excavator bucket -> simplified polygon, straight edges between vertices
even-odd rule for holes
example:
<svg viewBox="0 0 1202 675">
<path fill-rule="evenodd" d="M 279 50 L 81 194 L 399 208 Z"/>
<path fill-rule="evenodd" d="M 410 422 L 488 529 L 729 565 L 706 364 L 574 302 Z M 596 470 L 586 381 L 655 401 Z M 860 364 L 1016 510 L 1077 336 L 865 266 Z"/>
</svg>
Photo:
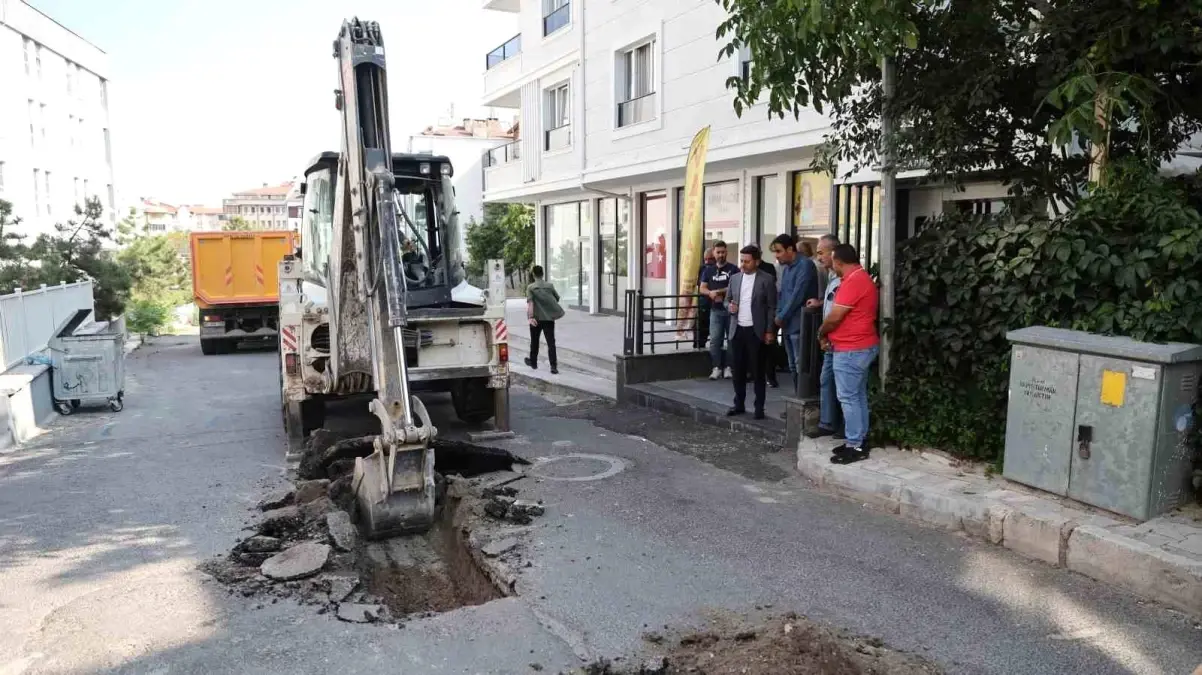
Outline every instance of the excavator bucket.
<svg viewBox="0 0 1202 675">
<path fill-rule="evenodd" d="M 371 456 L 355 459 L 354 480 L 360 530 L 366 539 L 380 539 L 427 531 L 433 523 L 435 500 L 433 477 L 433 450 L 419 446 L 397 448 L 392 454 L 393 462 L 389 461 L 389 450 L 377 439 L 377 447 Z"/>
<path fill-rule="evenodd" d="M 356 458 L 352 483 L 356 499 L 360 532 L 368 539 L 380 539 L 427 531 L 433 523 L 435 507 L 434 454 L 430 441 L 436 432 L 420 399 L 412 396 L 411 403 L 417 416 L 423 423 L 421 427 L 404 429 L 401 437 L 388 433 L 376 437 L 370 456 Z M 374 405 L 375 410 L 380 411 L 384 406 Z"/>
</svg>

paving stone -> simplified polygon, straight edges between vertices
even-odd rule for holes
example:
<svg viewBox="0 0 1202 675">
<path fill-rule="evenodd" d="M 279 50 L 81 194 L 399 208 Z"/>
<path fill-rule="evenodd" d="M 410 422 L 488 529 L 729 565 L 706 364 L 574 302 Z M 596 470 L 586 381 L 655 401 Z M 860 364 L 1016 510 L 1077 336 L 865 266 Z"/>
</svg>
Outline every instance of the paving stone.
<svg viewBox="0 0 1202 675">
<path fill-rule="evenodd" d="M 349 515 L 346 511 L 336 510 L 326 514 L 326 522 L 331 541 L 337 550 L 345 552 L 353 551 L 358 545 L 358 532 Z"/>
<path fill-rule="evenodd" d="M 899 513 L 899 492 L 905 484 L 896 478 L 875 472 L 863 470 L 856 465 L 830 465 L 828 458 L 829 472 L 825 476 L 823 487 L 845 495 L 883 508 L 892 513 Z"/>
<path fill-rule="evenodd" d="M 276 581 L 287 581 L 301 579 L 317 574 L 327 563 L 330 552 L 330 546 L 313 542 L 306 542 L 292 547 L 264 561 L 259 571 L 265 576 Z"/>
</svg>

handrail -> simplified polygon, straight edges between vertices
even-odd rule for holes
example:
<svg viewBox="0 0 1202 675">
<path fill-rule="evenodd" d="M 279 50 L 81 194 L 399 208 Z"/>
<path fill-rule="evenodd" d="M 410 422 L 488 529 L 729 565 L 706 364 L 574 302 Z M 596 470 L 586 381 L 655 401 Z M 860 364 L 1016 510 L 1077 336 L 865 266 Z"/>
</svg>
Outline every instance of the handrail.
<svg viewBox="0 0 1202 675">
<path fill-rule="evenodd" d="M 543 35 L 547 36 L 567 25 L 570 21 L 570 11 L 571 3 L 568 2 L 543 17 Z"/>
<path fill-rule="evenodd" d="M 486 56 L 486 70 L 490 69 L 511 58 L 521 53 L 521 34 L 519 33 L 498 47 L 491 51 Z"/>
</svg>

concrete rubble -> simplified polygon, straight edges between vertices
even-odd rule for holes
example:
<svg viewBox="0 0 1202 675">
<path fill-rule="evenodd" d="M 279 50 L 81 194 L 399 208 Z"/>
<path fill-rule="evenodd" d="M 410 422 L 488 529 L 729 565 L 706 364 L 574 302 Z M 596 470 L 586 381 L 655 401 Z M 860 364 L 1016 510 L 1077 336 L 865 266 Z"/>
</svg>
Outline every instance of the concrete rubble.
<svg viewBox="0 0 1202 675">
<path fill-rule="evenodd" d="M 347 552 L 355 550 L 359 542 L 358 532 L 349 515 L 346 511 L 336 510 L 326 514 L 326 523 L 330 539 L 335 548 L 340 551 Z"/>
<path fill-rule="evenodd" d="M 298 504 L 307 504 L 327 495 L 330 481 L 326 479 L 319 479 L 315 480 L 303 481 L 297 484 L 295 492 L 295 502 Z"/>
<path fill-rule="evenodd" d="M 515 548 L 519 543 L 517 539 L 511 537 L 492 541 L 482 547 L 481 551 L 485 556 L 492 557 L 498 557 Z"/>
<path fill-rule="evenodd" d="M 336 614 L 337 618 L 345 622 L 358 623 L 372 623 L 380 620 L 385 617 L 386 612 L 386 608 L 380 605 L 375 604 L 349 603 L 344 602 L 339 605 Z"/>
<path fill-rule="evenodd" d="M 326 545 L 312 542 L 306 542 L 292 547 L 267 559 L 260 567 L 260 572 L 267 578 L 278 581 L 289 581 L 301 579 L 315 575 L 326 565 L 330 554 L 330 547 Z"/>
</svg>

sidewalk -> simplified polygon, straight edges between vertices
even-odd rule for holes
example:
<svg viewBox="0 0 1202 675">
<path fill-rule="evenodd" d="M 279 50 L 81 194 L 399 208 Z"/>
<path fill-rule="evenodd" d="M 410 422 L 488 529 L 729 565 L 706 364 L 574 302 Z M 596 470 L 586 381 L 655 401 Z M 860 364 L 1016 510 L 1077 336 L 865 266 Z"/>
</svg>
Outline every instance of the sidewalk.
<svg viewBox="0 0 1202 675">
<path fill-rule="evenodd" d="M 590 315 L 580 311 L 568 310 L 564 318 L 556 322 L 556 335 L 559 375 L 550 375 L 545 342 L 541 343 L 539 369 L 531 370 L 523 361 L 529 354 L 530 345 L 525 300 L 512 298 L 507 302 L 506 313 L 511 353 L 511 375 L 524 386 L 546 393 L 582 392 L 616 401 L 616 354 L 622 353 L 625 318 L 616 316 Z M 767 389 L 765 410 L 767 419 L 761 421 L 753 420 L 749 414 L 735 418 L 725 417 L 733 401 L 732 380 L 688 379 L 629 385 L 639 405 L 693 418 L 702 423 L 752 432 L 783 444 L 786 388 Z M 781 383 L 788 383 L 788 374 L 779 373 Z M 755 396 L 749 384 L 748 397 Z"/>
<path fill-rule="evenodd" d="M 803 439 L 796 450 L 798 471 L 815 482 L 819 487 L 908 518 L 953 531 L 961 531 L 1054 566 L 1059 566 L 1163 603 L 1202 619 L 1202 507 L 1192 505 L 1143 523 L 1022 486 L 997 476 L 985 476 L 980 466 L 957 462 L 940 453 L 903 451 L 893 448 L 873 450 L 871 458 L 852 465 L 830 464 L 830 452 L 838 441 Z"/>
</svg>

